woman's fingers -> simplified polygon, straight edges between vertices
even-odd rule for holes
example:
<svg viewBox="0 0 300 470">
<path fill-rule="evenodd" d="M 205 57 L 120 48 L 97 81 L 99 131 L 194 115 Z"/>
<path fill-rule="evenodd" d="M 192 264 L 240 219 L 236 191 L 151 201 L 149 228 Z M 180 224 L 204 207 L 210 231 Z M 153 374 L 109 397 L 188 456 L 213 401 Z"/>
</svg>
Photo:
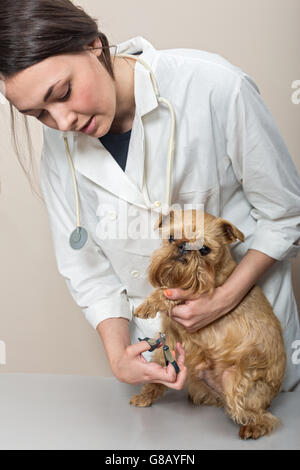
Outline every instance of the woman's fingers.
<svg viewBox="0 0 300 470">
<path fill-rule="evenodd" d="M 176 381 L 176 372 L 172 364 L 168 364 L 168 366 L 162 366 L 156 363 L 152 362 L 151 362 L 146 365 L 150 366 L 148 368 L 148 374 L 149 378 L 148 382 L 155 383 L 172 383 Z"/>
<path fill-rule="evenodd" d="M 152 383 L 160 383 L 170 388 L 181 390 L 183 387 L 187 377 L 187 369 L 184 364 L 185 358 L 185 353 L 180 343 L 177 343 L 176 348 L 178 355 L 178 359 L 176 359 L 176 352 L 172 349 L 171 353 L 173 357 L 177 362 L 179 367 L 179 371 L 177 375 L 174 366 L 170 363 L 166 369 L 166 367 L 162 368 L 164 370 L 163 374 L 166 374 L 166 377 L 156 377 L 152 379 Z M 157 373 L 157 370 L 152 369 L 154 373 Z"/>
<path fill-rule="evenodd" d="M 176 348 L 178 352 L 178 361 L 184 364 L 185 360 L 185 352 L 181 344 L 182 343 L 177 343 Z"/>
<path fill-rule="evenodd" d="M 184 364 L 185 358 L 185 353 L 180 343 L 176 343 L 176 351 L 172 350 L 171 353 L 175 361 L 177 361 L 179 368 L 179 372 L 177 375 L 173 365 L 170 362 L 167 367 L 154 362 L 149 362 L 141 355 L 152 347 L 144 340 L 126 347 L 126 353 L 128 357 L 132 359 L 137 358 L 140 362 L 145 367 L 144 372 L 145 378 L 142 383 L 159 383 L 174 389 L 182 389 L 184 385 L 187 375 L 187 370 Z"/>
<path fill-rule="evenodd" d="M 147 341 L 143 340 L 138 343 L 135 343 L 127 347 L 126 350 L 127 354 L 131 357 L 133 357 L 137 356 L 142 353 L 150 349 L 151 347 Z"/>
<path fill-rule="evenodd" d="M 185 358 L 185 353 L 183 348 L 182 347 L 181 343 L 177 343 L 176 347 L 178 354 L 177 363 L 179 367 L 180 370 L 177 376 L 177 378 L 174 388 L 178 389 L 182 389 L 186 380 L 187 376 L 187 369 L 185 365 L 184 366 Z"/>
<path fill-rule="evenodd" d="M 132 344 L 131 345 L 127 347 L 127 351 L 128 355 L 132 358 L 138 355 L 151 349 L 151 348 L 150 344 L 145 340 L 140 341 L 140 342 Z M 160 343 L 157 347 L 159 348 L 163 345 L 161 344 Z"/>
<path fill-rule="evenodd" d="M 177 343 L 176 345 L 177 355 L 176 352 L 173 350 L 171 351 L 173 358 L 177 361 L 184 363 L 185 359 L 185 353 L 183 348 L 182 347 L 181 343 Z"/>
<path fill-rule="evenodd" d="M 160 383 L 170 388 L 178 390 L 181 390 L 184 386 L 187 376 L 187 368 L 184 366 L 182 366 L 179 372 L 176 377 L 176 380 L 172 382 L 160 380 L 155 380 L 151 382 L 153 383 Z M 170 363 L 168 367 L 172 366 L 176 375 L 176 373 L 174 367 L 173 367 Z"/>
</svg>

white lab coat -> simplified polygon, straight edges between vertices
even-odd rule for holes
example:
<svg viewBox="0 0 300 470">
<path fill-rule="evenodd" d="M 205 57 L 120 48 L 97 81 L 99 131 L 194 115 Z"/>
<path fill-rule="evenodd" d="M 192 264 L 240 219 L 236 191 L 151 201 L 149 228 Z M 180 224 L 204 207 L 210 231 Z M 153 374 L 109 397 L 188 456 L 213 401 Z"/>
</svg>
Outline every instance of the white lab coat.
<svg viewBox="0 0 300 470">
<path fill-rule="evenodd" d="M 176 122 L 175 147 L 172 177 L 171 203 L 204 203 L 206 212 L 231 221 L 245 234 L 245 243 L 237 242 L 231 245 L 232 253 L 238 263 L 250 247 L 258 250 L 278 260 L 258 282 L 271 304 L 283 327 L 288 359 L 283 390 L 290 390 L 300 379 L 300 365 L 294 364 L 295 340 L 300 339 L 300 330 L 296 304 L 292 289 L 290 261 L 300 251 L 300 180 L 291 157 L 271 114 L 262 100 L 257 86 L 251 77 L 219 55 L 199 50 L 187 49 L 157 50 L 143 37 L 139 36 L 118 45 L 117 53 L 133 53 L 142 50 L 140 57 L 150 65 L 156 78 L 161 96 L 169 100 L 173 105 Z M 144 157 L 145 161 L 147 189 L 153 208 L 164 202 L 166 189 L 166 170 L 170 116 L 166 106 L 158 104 L 149 73 L 140 63 L 135 62 L 135 94 L 136 110 L 129 147 L 127 164 L 125 173 L 98 139 L 81 133 L 68 132 L 68 140 L 76 172 L 80 200 L 81 224 L 89 233 L 88 244 L 81 250 L 73 250 L 69 245 L 69 237 L 76 225 L 75 201 L 71 174 L 62 133 L 44 126 L 44 144 L 41 162 L 41 185 L 49 217 L 58 269 L 65 280 L 72 296 L 93 328 L 106 318 L 121 317 L 130 319 L 131 342 L 138 342 L 138 337 L 153 336 L 160 330 L 160 313 L 154 320 L 144 320 L 133 317 L 133 311 L 153 289 L 147 278 L 147 269 L 152 251 L 162 243 L 159 239 L 105 239 L 99 236 L 104 225 L 112 227 L 128 208 L 145 217 L 150 211 L 142 192 Z"/>
</svg>

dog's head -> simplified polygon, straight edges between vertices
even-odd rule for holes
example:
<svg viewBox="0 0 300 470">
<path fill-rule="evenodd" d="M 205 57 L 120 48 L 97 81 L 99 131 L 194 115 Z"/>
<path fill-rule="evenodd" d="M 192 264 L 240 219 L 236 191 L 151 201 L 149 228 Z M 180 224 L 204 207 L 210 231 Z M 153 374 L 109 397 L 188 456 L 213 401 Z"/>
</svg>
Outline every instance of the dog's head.
<svg viewBox="0 0 300 470">
<path fill-rule="evenodd" d="M 159 215 L 159 219 L 153 228 L 159 230 L 163 245 L 153 253 L 148 271 L 149 280 L 154 287 L 165 287 L 187 289 L 197 293 L 213 292 L 215 284 L 215 267 L 222 259 L 227 249 L 227 245 L 237 240 L 244 241 L 244 235 L 230 222 L 199 210 L 171 210 L 168 216 Z"/>
</svg>

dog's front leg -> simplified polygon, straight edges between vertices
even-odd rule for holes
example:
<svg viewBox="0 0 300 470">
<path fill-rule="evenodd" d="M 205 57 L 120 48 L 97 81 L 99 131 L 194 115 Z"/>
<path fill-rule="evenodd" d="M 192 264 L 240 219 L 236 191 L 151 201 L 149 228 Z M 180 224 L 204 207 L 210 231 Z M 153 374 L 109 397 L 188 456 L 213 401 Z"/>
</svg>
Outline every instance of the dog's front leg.
<svg viewBox="0 0 300 470">
<path fill-rule="evenodd" d="M 154 318 L 157 314 L 158 311 L 169 311 L 170 307 L 170 303 L 163 293 L 163 289 L 156 289 L 146 298 L 144 302 L 137 307 L 134 312 L 134 315 L 140 318 L 144 318 L 145 319 L 150 318 Z"/>
</svg>

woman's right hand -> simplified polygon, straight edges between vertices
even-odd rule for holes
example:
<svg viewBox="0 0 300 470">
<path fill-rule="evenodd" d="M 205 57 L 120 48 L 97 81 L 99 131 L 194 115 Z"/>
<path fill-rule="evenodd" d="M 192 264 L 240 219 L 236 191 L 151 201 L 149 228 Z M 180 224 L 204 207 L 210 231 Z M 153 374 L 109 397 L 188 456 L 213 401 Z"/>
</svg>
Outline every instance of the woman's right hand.
<svg viewBox="0 0 300 470">
<path fill-rule="evenodd" d="M 115 360 L 112 366 L 112 370 L 117 379 L 121 382 L 132 384 L 158 383 L 177 390 L 181 390 L 183 388 L 187 375 L 187 369 L 184 364 L 185 358 L 185 353 L 180 343 L 177 343 L 176 347 L 178 355 L 176 359 L 175 351 L 172 352 L 173 357 L 177 362 L 180 370 L 177 376 L 172 363 L 167 366 L 162 366 L 154 362 L 148 362 L 142 355 L 142 353 L 150 349 L 150 345 L 145 340 L 138 343 L 127 346 L 122 356 Z"/>
</svg>

